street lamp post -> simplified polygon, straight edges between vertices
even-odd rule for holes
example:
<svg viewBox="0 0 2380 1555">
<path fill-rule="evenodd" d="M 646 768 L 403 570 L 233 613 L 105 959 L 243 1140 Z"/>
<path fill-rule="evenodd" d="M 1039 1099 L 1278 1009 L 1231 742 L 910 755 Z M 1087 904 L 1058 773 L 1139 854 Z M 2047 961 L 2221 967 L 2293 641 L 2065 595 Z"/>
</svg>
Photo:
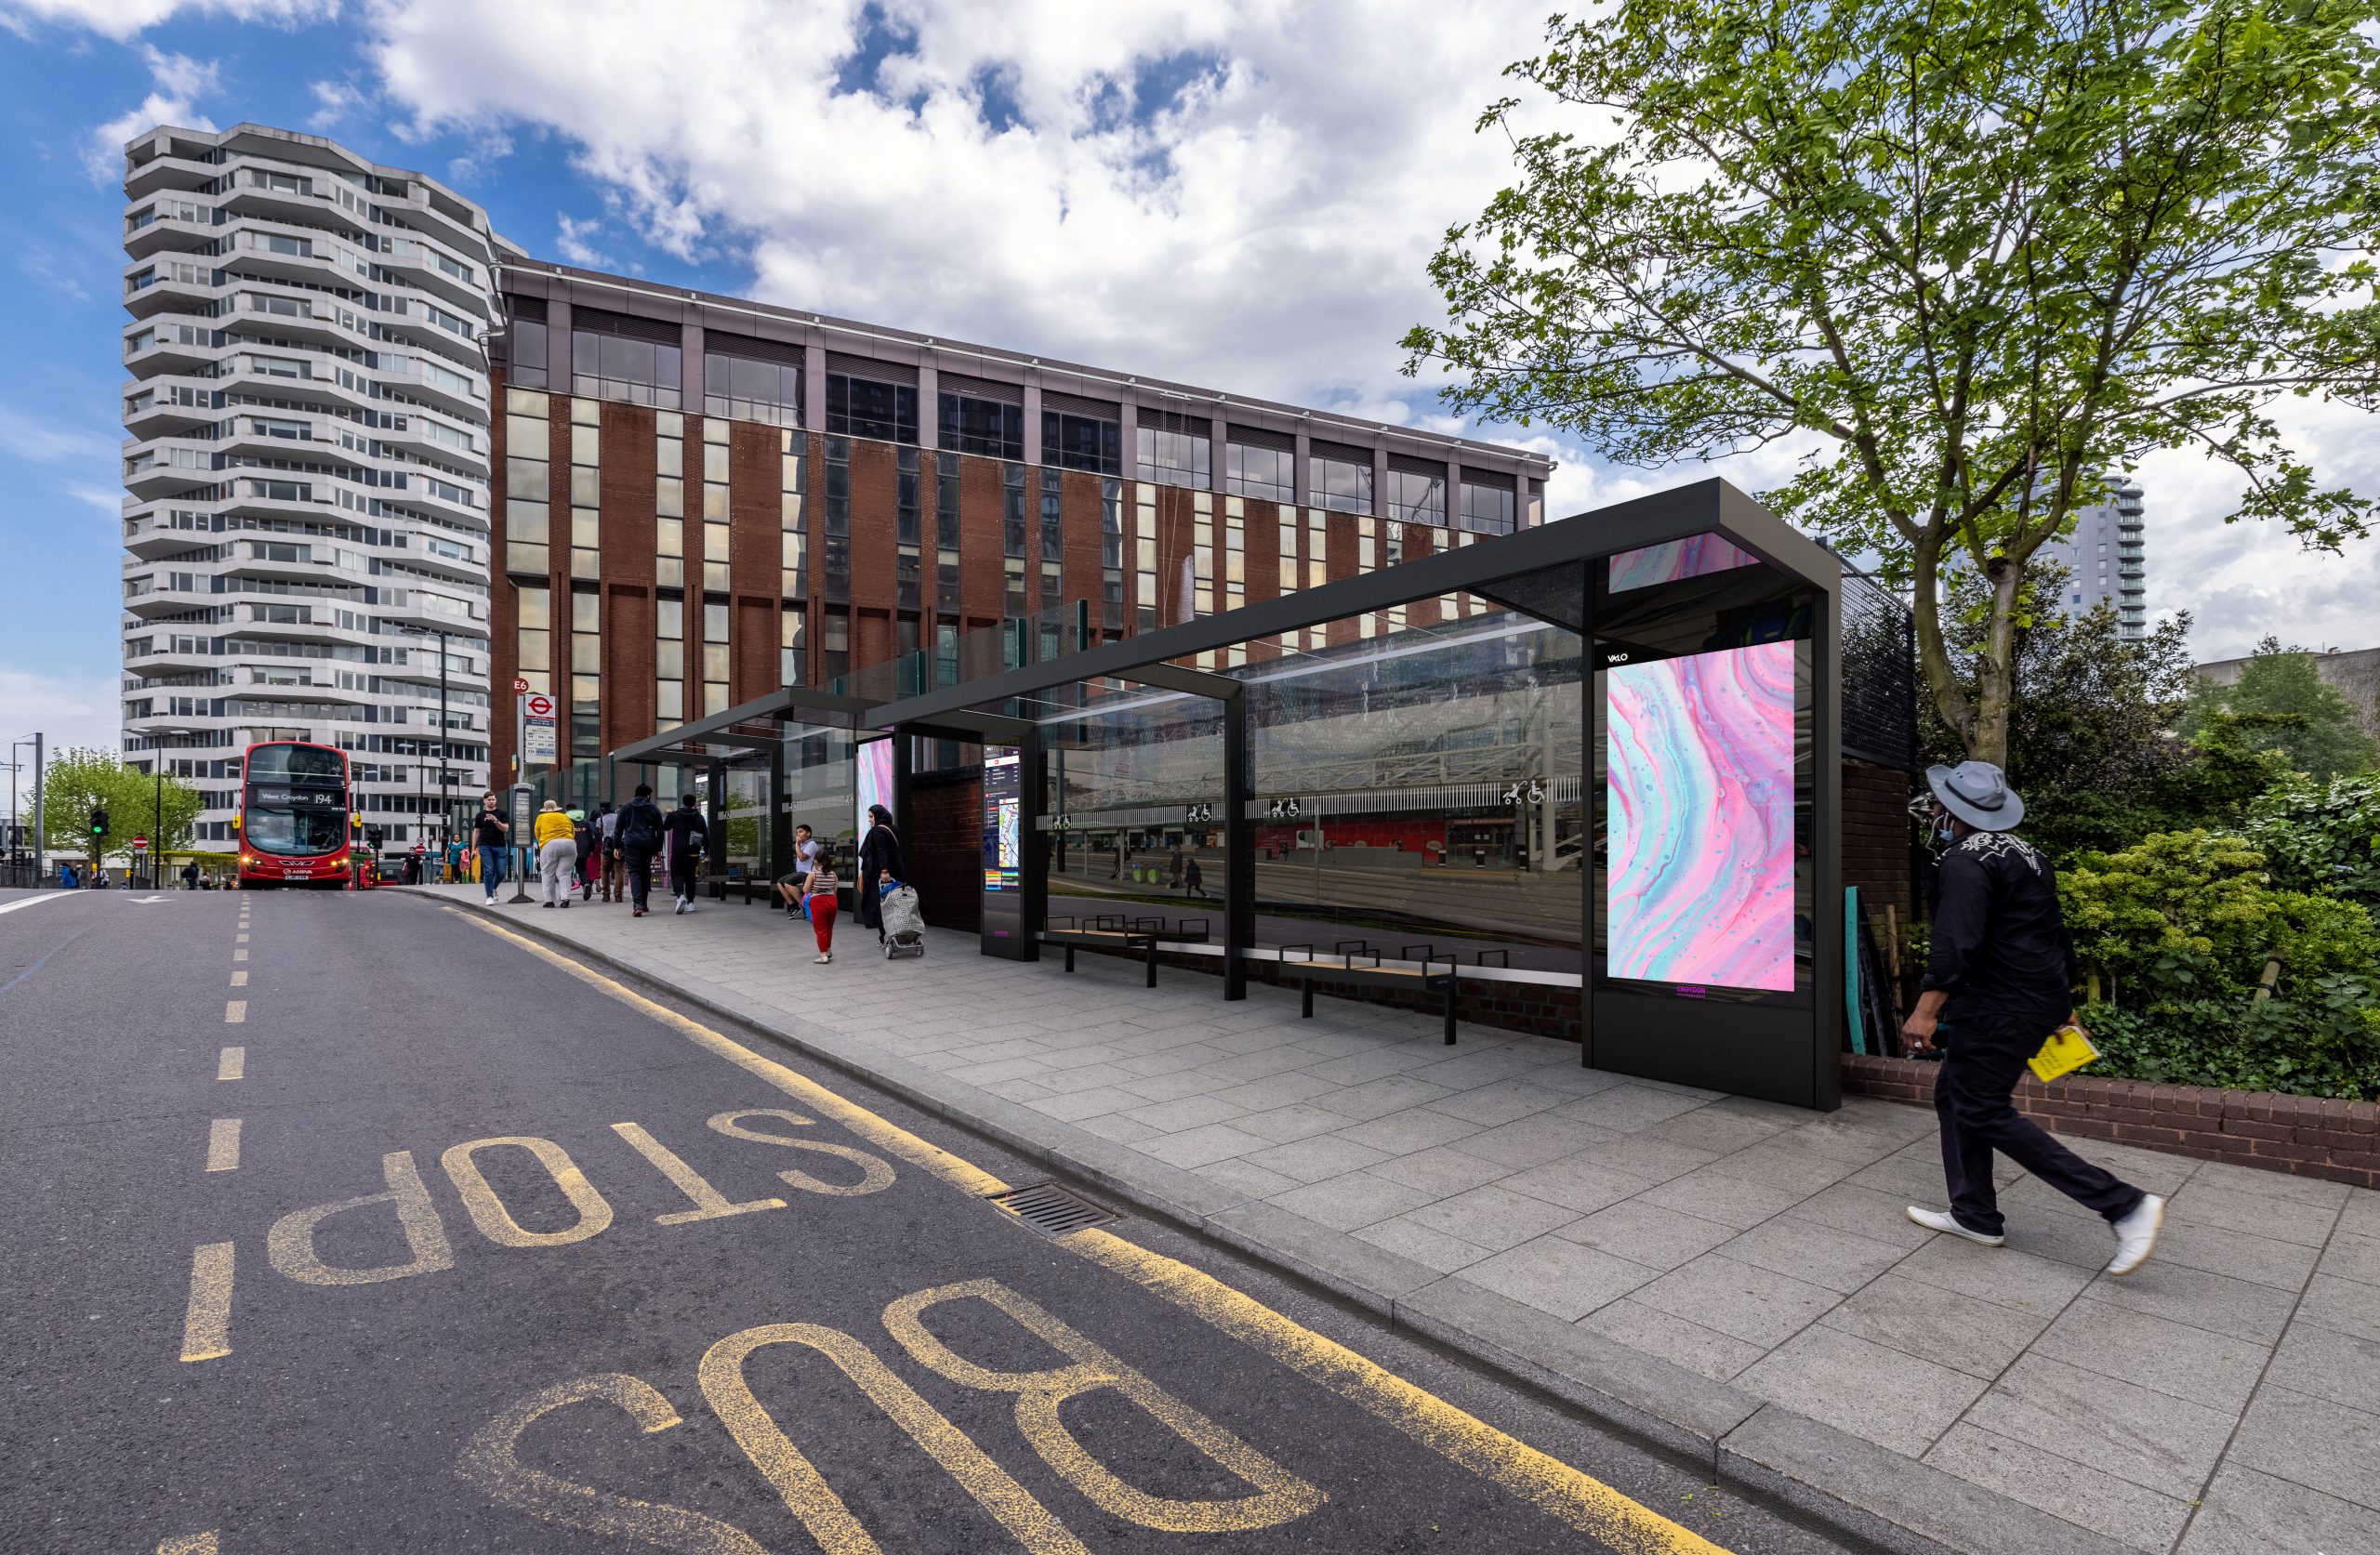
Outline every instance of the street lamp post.
<svg viewBox="0 0 2380 1555">
<path fill-rule="evenodd" d="M 448 632 L 444 628 L 424 626 L 412 626 L 404 628 L 409 635 L 435 636 L 439 642 L 440 692 L 437 756 L 440 768 L 441 808 L 438 813 L 438 836 L 441 858 L 444 856 L 450 841 L 451 813 L 451 775 L 448 746 L 449 676 Z M 417 807 L 425 797 L 417 781 Z"/>
</svg>

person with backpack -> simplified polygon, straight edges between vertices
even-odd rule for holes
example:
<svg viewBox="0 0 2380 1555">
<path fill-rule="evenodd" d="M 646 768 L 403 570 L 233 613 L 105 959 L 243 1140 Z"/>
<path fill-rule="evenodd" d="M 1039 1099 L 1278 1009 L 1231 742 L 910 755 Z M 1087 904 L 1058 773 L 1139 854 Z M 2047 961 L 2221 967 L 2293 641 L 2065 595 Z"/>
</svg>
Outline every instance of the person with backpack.
<svg viewBox="0 0 2380 1555">
<path fill-rule="evenodd" d="M 884 937 L 880 903 L 882 889 L 906 879 L 900 842 L 889 810 L 879 804 L 870 806 L 867 812 L 871 824 L 861 845 L 855 879 L 855 902 L 861 925 L 875 930 L 880 945 Z"/>
<path fill-rule="evenodd" d="M 707 824 L 694 794 L 683 794 L 679 808 L 669 812 L 665 822 L 669 881 L 677 902 L 672 911 L 680 916 L 694 911 L 694 897 L 698 885 L 700 862 L 707 841 Z"/>
<path fill-rule="evenodd" d="M 653 798 L 650 784 L 639 784 L 631 800 L 620 810 L 615 831 L 627 876 L 633 918 L 647 914 L 654 856 L 663 845 L 666 830 L 665 818 Z"/>
<path fill-rule="evenodd" d="M 583 808 L 574 808 L 567 812 L 574 825 L 573 838 L 576 851 L 573 873 L 573 882 L 582 902 L 590 900 L 599 856 L 596 835 L 591 820 Z"/>
<path fill-rule="evenodd" d="M 618 812 L 610 799 L 600 803 L 594 821 L 598 851 L 596 870 L 597 883 L 605 903 L 615 903 L 621 900 L 619 848 L 617 834 Z"/>
</svg>

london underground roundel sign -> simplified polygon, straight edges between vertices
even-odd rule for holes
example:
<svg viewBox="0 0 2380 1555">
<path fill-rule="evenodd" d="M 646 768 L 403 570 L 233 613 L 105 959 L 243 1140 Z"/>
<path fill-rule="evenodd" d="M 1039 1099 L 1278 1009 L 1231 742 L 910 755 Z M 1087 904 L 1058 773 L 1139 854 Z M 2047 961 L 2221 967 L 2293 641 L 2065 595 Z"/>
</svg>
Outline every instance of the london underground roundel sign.
<svg viewBox="0 0 2380 1555">
<path fill-rule="evenodd" d="M 551 718 L 554 712 L 554 705 L 551 699 L 540 693 L 528 696 L 525 706 L 528 716 L 539 718 Z"/>
</svg>

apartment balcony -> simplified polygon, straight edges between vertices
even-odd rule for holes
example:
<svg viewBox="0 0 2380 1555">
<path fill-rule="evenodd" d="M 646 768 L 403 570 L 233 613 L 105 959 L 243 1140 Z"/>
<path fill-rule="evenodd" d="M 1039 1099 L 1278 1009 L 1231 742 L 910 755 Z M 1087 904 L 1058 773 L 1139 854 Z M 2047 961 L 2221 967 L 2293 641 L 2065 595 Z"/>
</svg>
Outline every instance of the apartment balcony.
<svg viewBox="0 0 2380 1555">
<path fill-rule="evenodd" d="M 374 255 L 375 265 L 389 282 L 416 289 L 453 311 L 473 318 L 483 328 L 491 320 L 486 265 L 461 260 L 417 238 L 399 238 L 394 248 Z"/>
<path fill-rule="evenodd" d="M 455 370 L 484 375 L 487 358 L 480 342 L 482 324 L 467 316 L 460 316 L 468 334 L 436 322 L 427 310 L 421 298 L 394 296 L 388 299 L 390 305 L 373 316 L 384 339 L 434 353 Z M 441 306 L 439 312 L 454 316 L 457 310 Z"/>
<path fill-rule="evenodd" d="M 206 381 L 184 376 L 154 379 L 130 387 L 124 398 L 124 428 L 130 437 L 143 441 L 211 428 L 221 414 L 213 405 L 213 389 Z"/>
<path fill-rule="evenodd" d="M 123 247 L 129 257 L 138 260 L 173 253 L 193 254 L 211 248 L 219 234 L 208 207 L 175 201 L 178 209 L 172 214 L 155 214 L 136 227 L 128 225 Z M 167 200 L 158 202 L 162 207 Z"/>
<path fill-rule="evenodd" d="M 390 388 L 461 419 L 476 423 L 485 422 L 488 415 L 487 390 L 483 377 L 460 374 L 416 357 L 403 359 L 398 365 L 379 371 L 377 376 Z"/>
<path fill-rule="evenodd" d="M 195 194 L 210 189 L 220 170 L 215 164 L 170 155 L 158 155 L 142 162 L 127 164 L 124 188 L 127 201 L 137 204 L 168 191 Z"/>
<path fill-rule="evenodd" d="M 421 458 L 452 465 L 486 479 L 493 474 L 489 438 L 486 429 L 436 417 L 416 408 L 403 415 L 399 428 L 380 429 L 375 434 L 384 448 L 403 451 Z M 433 428 L 470 438 L 470 446 L 465 449 L 445 436 L 432 436 Z"/>
<path fill-rule="evenodd" d="M 466 526 L 476 533 L 486 534 L 491 524 L 486 506 L 459 501 L 427 489 L 420 472 L 408 472 L 404 489 L 378 493 L 383 510 L 393 509 L 418 515 L 432 515 L 449 524 Z M 483 502 L 485 494 L 473 493 Z"/>
<path fill-rule="evenodd" d="M 211 446 L 177 439 L 168 439 L 147 442 L 128 439 L 123 445 L 123 485 L 136 499 L 145 502 L 164 500 L 214 484 L 218 481 Z"/>
<path fill-rule="evenodd" d="M 213 304 L 220 290 L 211 260 L 167 257 L 125 266 L 123 281 L 126 310 L 136 319 L 148 319 L 171 312 L 193 313 Z"/>
<path fill-rule="evenodd" d="M 165 376 L 194 376 L 205 372 L 222 355 L 212 323 L 182 315 L 167 314 L 127 330 L 124 338 L 124 364 L 135 379 L 144 381 Z"/>
</svg>

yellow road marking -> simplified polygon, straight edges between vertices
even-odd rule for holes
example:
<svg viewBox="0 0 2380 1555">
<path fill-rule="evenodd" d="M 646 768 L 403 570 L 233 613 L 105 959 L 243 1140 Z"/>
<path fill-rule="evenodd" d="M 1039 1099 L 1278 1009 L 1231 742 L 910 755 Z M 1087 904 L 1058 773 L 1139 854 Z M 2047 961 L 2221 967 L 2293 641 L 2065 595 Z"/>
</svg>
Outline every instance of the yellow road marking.
<svg viewBox="0 0 2380 1555">
<path fill-rule="evenodd" d="M 211 1121 L 205 1170 L 210 1173 L 235 1170 L 239 1165 L 242 1121 L 238 1118 L 218 1118 Z"/>
<path fill-rule="evenodd" d="M 462 921 L 511 942 L 614 998 L 672 1028 L 696 1044 L 806 1103 L 876 1146 L 979 1196 L 1005 1191 L 1010 1185 L 988 1172 L 932 1144 L 799 1074 L 736 1043 L 731 1039 L 521 935 L 450 908 Z"/>
<path fill-rule="evenodd" d="M 1729 1555 L 1722 1547 L 1630 1499 L 1595 1478 L 1537 1450 L 1195 1268 L 1092 1227 L 1060 1238 L 1061 1245 L 1170 1300 L 1186 1311 L 1396 1428 L 1421 1444 L 1575 1528 L 1631 1555 Z M 722 1058 L 808 1102 L 855 1133 L 978 1196 L 1006 1191 L 1000 1179 L 744 1046 L 524 937 L 447 907 L 465 922 L 510 942 L 608 995 L 657 1020 Z"/>
<path fill-rule="evenodd" d="M 235 1081 L 244 1078 L 245 1049 L 244 1046 L 228 1046 L 221 1048 L 218 1059 L 218 1081 Z"/>
<path fill-rule="evenodd" d="M 598 1235 L 613 1222 L 612 1209 L 561 1145 L 541 1138 L 514 1136 L 469 1140 L 448 1148 L 441 1161 L 479 1231 L 499 1245 L 526 1248 L 565 1245 Z M 474 1157 L 480 1150 L 507 1146 L 522 1150 L 544 1167 L 579 1217 L 572 1226 L 551 1232 L 531 1232 L 519 1226 L 481 1171 Z"/>
<path fill-rule="evenodd" d="M 235 944 L 245 944 L 249 942 L 250 936 L 245 931 L 236 934 Z"/>
<path fill-rule="evenodd" d="M 156 1555 L 218 1555 L 219 1547 L 217 1532 L 209 1531 L 204 1533 L 165 1538 L 157 1547 Z"/>
<path fill-rule="evenodd" d="M 246 1018 L 246 1000 L 228 1000 L 224 1018 L 225 1023 L 244 1023 Z"/>
<path fill-rule="evenodd" d="M 234 962 L 245 962 L 249 956 L 247 949 L 236 949 L 233 954 Z"/>
<path fill-rule="evenodd" d="M 247 984 L 248 973 L 245 969 L 231 972 L 230 986 L 236 987 L 243 987 Z"/>
<path fill-rule="evenodd" d="M 731 1202 L 717 1188 L 635 1121 L 615 1123 L 612 1127 L 688 1198 L 697 1206 L 695 1209 L 660 1214 L 655 1218 L 658 1224 L 673 1225 L 787 1207 L 787 1200 L 771 1197 L 738 1203 Z"/>
<path fill-rule="evenodd" d="M 231 1354 L 229 1324 L 234 1272 L 234 1244 L 228 1242 L 197 1245 L 193 1252 L 181 1361 L 193 1364 Z"/>
</svg>

